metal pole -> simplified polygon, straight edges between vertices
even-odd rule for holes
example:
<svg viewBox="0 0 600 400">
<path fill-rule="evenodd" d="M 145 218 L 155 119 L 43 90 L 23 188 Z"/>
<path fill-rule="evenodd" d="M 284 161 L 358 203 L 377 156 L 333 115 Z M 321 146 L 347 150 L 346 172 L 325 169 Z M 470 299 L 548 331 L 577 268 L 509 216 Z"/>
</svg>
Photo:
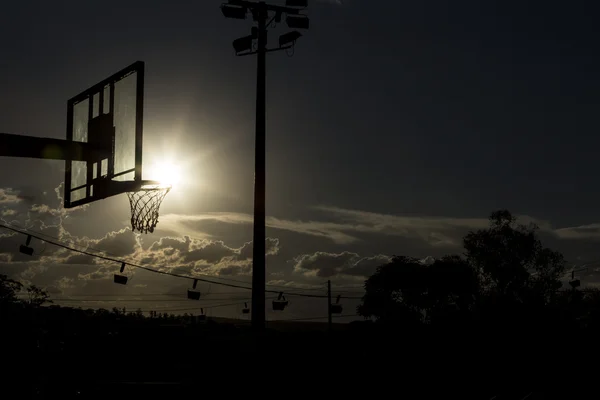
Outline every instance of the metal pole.
<svg viewBox="0 0 600 400">
<path fill-rule="evenodd" d="M 331 282 L 332 281 L 328 280 L 328 331 L 331 332 L 332 328 L 332 313 L 331 306 L 332 302 L 331 293 Z"/>
<path fill-rule="evenodd" d="M 255 170 L 254 203 L 253 248 L 252 283 L 252 329 L 257 332 L 263 332 L 265 325 L 265 284 L 266 276 L 265 253 L 266 229 L 265 225 L 266 151 L 266 57 L 267 32 L 266 25 L 268 14 L 265 2 L 260 2 L 257 10 L 258 18 L 257 81 L 255 151 Z"/>
</svg>

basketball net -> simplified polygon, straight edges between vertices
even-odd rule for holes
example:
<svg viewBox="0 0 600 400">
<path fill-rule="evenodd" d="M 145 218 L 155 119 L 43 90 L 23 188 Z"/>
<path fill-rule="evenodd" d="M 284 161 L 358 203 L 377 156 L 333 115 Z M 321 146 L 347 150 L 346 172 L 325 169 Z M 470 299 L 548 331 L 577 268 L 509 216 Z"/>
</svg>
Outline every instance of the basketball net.
<svg viewBox="0 0 600 400">
<path fill-rule="evenodd" d="M 127 192 L 131 209 L 131 219 L 132 231 L 138 231 L 141 233 L 152 233 L 158 222 L 159 212 L 159 208 L 164 198 L 171 188 L 171 185 L 146 185 L 134 192 Z"/>
</svg>

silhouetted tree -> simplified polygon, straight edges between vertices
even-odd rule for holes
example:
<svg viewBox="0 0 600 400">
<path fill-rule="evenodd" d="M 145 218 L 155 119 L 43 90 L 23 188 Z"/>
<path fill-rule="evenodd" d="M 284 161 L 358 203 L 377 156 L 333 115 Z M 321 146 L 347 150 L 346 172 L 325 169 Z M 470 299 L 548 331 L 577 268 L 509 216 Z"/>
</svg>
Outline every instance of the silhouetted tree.
<svg viewBox="0 0 600 400">
<path fill-rule="evenodd" d="M 8 278 L 8 276 L 0 274 L 0 304 L 13 304 L 18 302 L 17 293 L 21 290 L 23 285 L 19 282 Z"/>
<path fill-rule="evenodd" d="M 459 313 L 468 313 L 475 300 L 479 290 L 479 282 L 476 272 L 465 260 L 458 256 L 446 256 L 430 265 L 425 265 L 416 259 L 407 257 L 394 257 L 391 263 L 379 267 L 374 274 L 365 283 L 366 292 L 363 298 L 363 302 L 357 309 L 358 314 L 366 318 L 372 317 L 381 322 L 433 322 L 455 316 Z"/>
<path fill-rule="evenodd" d="M 426 267 L 426 286 L 428 303 L 427 308 L 427 319 L 431 322 L 436 322 L 436 320 L 444 320 L 452 317 L 465 316 L 471 309 L 476 300 L 479 293 L 479 281 L 476 270 L 464 259 L 456 255 L 451 255 L 437 260 L 432 264 Z"/>
<path fill-rule="evenodd" d="M 538 301 L 547 302 L 561 286 L 559 279 L 565 272 L 565 263 L 562 254 L 543 247 L 537 236 L 537 227 L 532 224 L 528 226 L 516 224 L 516 219 L 508 210 L 500 210 L 490 214 L 490 227 L 467 234 L 464 239 L 464 245 L 468 262 L 476 269 L 480 276 L 483 289 L 488 293 L 493 293 L 501 298 L 519 301 Z"/>
<path fill-rule="evenodd" d="M 420 322 L 423 318 L 421 311 L 424 305 L 425 285 L 426 276 L 425 266 L 416 259 L 408 257 L 399 256 L 393 258 L 390 263 L 378 267 L 376 271 L 365 283 L 365 293 L 362 304 L 357 307 L 358 314 L 366 318 L 374 318 L 379 321 L 386 322 Z"/>
<path fill-rule="evenodd" d="M 29 300 L 29 304 L 33 306 L 37 307 L 41 306 L 46 303 L 51 303 L 53 302 L 50 297 L 46 291 L 34 285 L 31 285 L 27 288 L 27 292 Z"/>
</svg>

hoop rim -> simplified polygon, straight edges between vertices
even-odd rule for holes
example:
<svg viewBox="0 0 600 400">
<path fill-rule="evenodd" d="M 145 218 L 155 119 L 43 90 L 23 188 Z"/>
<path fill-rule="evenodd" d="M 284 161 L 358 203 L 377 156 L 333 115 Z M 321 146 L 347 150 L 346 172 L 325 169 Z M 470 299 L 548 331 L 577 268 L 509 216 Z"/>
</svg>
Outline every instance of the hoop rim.
<svg viewBox="0 0 600 400">
<path fill-rule="evenodd" d="M 169 190 L 172 188 L 172 184 L 160 183 L 162 182 L 151 180 L 142 180 L 137 182 L 136 182 L 134 186 L 128 192 L 130 193 L 142 191 L 159 190 Z"/>
</svg>

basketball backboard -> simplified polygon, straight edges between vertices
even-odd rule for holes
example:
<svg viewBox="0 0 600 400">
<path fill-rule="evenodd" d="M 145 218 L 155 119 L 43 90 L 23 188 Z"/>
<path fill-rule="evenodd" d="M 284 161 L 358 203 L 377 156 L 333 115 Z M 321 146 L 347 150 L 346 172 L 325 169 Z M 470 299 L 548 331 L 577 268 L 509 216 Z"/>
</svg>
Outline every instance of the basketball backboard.
<svg viewBox="0 0 600 400">
<path fill-rule="evenodd" d="M 141 184 L 142 176 L 143 103 L 144 93 L 144 62 L 138 61 L 91 87 L 68 101 L 67 118 L 67 141 L 90 143 L 95 147 L 103 150 L 95 158 L 87 161 L 66 161 L 65 174 L 64 207 L 71 208 L 132 190 Z"/>
</svg>

